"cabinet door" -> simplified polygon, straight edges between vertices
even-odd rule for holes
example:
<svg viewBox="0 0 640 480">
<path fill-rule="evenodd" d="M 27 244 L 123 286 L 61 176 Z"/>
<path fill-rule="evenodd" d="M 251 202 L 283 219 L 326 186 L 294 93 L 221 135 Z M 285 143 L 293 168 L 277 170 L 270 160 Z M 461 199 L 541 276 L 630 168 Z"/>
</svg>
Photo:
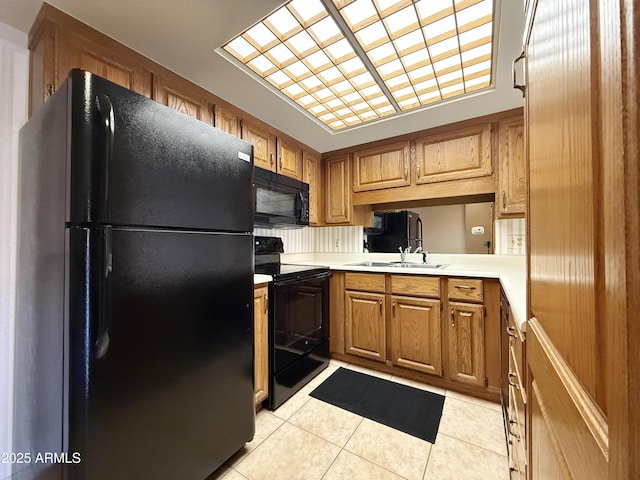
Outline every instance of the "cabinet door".
<svg viewBox="0 0 640 480">
<path fill-rule="evenodd" d="M 491 130 L 490 125 L 481 125 L 443 134 L 435 135 L 415 140 L 416 166 L 416 183 L 420 184 L 487 176 L 492 174 L 491 147 Z"/>
<path fill-rule="evenodd" d="M 56 88 L 66 79 L 70 70 L 74 68 L 79 68 L 95 74 L 133 91 L 149 97 L 151 96 L 151 73 L 141 68 L 135 58 L 122 52 L 115 52 L 84 37 L 68 32 L 56 27 L 56 45 L 55 49 L 56 77 Z"/>
<path fill-rule="evenodd" d="M 449 374 L 451 379 L 472 385 L 485 386 L 484 311 L 483 305 L 479 305 L 454 302 L 449 302 L 450 312 L 448 335 L 449 357 Z"/>
<path fill-rule="evenodd" d="M 320 157 L 317 155 L 307 151 L 303 151 L 303 181 L 309 184 L 309 222 L 312 226 L 321 223 L 321 205 L 320 192 L 322 191 L 321 184 L 322 181 Z"/>
<path fill-rule="evenodd" d="M 410 163 L 410 156 L 409 141 L 383 146 L 354 153 L 354 168 L 353 191 L 357 192 L 410 185 L 409 167 Z"/>
<path fill-rule="evenodd" d="M 201 92 L 196 90 L 193 85 L 178 77 L 174 78 L 165 78 L 158 75 L 154 75 L 153 86 L 153 99 L 173 109 L 195 118 L 213 126 L 212 112 L 209 108 L 209 103 L 206 97 Z"/>
<path fill-rule="evenodd" d="M 299 146 L 292 142 L 286 141 L 279 138 L 277 139 L 278 149 L 278 164 L 277 171 L 282 174 L 301 181 L 303 180 L 303 169 L 302 150 Z"/>
<path fill-rule="evenodd" d="M 260 287 L 254 289 L 254 387 L 255 403 L 258 404 L 268 397 L 268 295 L 268 287 Z"/>
<path fill-rule="evenodd" d="M 248 122 L 243 122 L 242 129 L 242 138 L 250 143 L 254 146 L 254 165 L 269 170 L 276 172 L 276 164 L 274 156 L 276 145 L 276 137 L 273 135 Z"/>
<path fill-rule="evenodd" d="M 394 365 L 442 377 L 442 358 L 440 300 L 424 299 L 392 295 L 391 300 L 391 341 L 392 361 Z"/>
<path fill-rule="evenodd" d="M 351 194 L 350 190 L 351 186 L 349 167 L 349 155 L 344 155 L 328 159 L 325 164 L 325 223 L 349 223 L 351 220 Z"/>
<path fill-rule="evenodd" d="M 345 349 L 347 353 L 382 362 L 386 361 L 386 338 L 384 305 L 385 295 L 381 294 L 353 291 L 346 290 L 345 295 Z"/>
<path fill-rule="evenodd" d="M 498 125 L 499 149 L 498 157 L 499 169 L 498 213 L 507 215 L 518 214 L 522 217 L 525 213 L 526 195 L 526 181 L 524 148 L 524 121 L 522 116 L 517 118 L 500 121 Z"/>
<path fill-rule="evenodd" d="M 241 137 L 239 118 L 231 112 L 217 105 L 213 105 L 211 108 L 214 116 L 214 126 L 226 132 L 239 138 Z"/>
</svg>

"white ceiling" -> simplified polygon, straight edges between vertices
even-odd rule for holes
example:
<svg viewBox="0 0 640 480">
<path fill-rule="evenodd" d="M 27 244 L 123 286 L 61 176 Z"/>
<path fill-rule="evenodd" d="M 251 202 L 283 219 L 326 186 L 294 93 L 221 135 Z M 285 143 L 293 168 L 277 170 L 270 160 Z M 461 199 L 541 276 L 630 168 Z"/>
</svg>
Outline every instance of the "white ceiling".
<svg viewBox="0 0 640 480">
<path fill-rule="evenodd" d="M 524 20 L 521 1 L 502 0 L 499 27 L 498 56 L 495 89 L 466 98 L 337 133 L 330 132 L 216 53 L 215 49 L 280 6 L 284 0 L 48 0 L 51 4 L 159 63 L 320 152 L 325 152 L 522 106 L 523 102 L 520 92 L 511 87 L 511 62 L 520 52 Z M 0 21 L 27 33 L 42 3 L 42 0 L 0 0 Z"/>
</svg>

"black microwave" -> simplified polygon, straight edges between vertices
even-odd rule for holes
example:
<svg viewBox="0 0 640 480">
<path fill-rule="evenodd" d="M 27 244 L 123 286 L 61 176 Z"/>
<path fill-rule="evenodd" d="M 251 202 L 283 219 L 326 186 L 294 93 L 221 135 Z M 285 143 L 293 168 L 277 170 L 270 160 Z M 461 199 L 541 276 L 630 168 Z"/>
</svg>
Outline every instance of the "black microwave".
<svg viewBox="0 0 640 480">
<path fill-rule="evenodd" d="M 309 224 L 309 184 L 259 167 L 254 167 L 254 225 L 261 227 L 284 228 L 300 228 Z"/>
</svg>

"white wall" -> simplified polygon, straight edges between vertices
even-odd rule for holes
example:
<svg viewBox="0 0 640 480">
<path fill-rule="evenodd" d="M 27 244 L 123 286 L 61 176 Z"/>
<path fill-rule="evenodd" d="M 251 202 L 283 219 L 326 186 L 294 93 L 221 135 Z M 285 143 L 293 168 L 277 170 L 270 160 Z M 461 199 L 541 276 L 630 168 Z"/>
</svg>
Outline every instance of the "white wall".
<svg viewBox="0 0 640 480">
<path fill-rule="evenodd" d="M 412 208 L 410 210 L 419 214 L 423 224 L 423 229 L 424 249 L 432 253 L 444 253 L 461 254 L 466 253 L 465 232 L 465 209 L 463 204 L 428 207 Z"/>
<path fill-rule="evenodd" d="M 13 379 L 15 331 L 15 288 L 17 233 L 17 191 L 18 169 L 18 131 L 27 119 L 28 97 L 28 62 L 27 35 L 0 22 L 0 224 L 0 453 L 12 451 Z M 0 463 L 0 478 L 6 478 L 10 473 L 10 465 Z"/>
</svg>

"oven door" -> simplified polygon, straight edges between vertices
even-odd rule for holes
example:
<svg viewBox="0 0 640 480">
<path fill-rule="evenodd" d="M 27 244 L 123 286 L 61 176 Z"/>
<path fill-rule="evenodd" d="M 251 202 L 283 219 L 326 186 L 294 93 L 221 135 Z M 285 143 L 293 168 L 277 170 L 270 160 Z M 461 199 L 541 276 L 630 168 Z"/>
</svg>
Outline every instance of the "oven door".
<svg viewBox="0 0 640 480">
<path fill-rule="evenodd" d="M 328 278 L 331 274 L 327 273 L 318 278 L 308 279 L 298 279 L 290 281 L 274 282 L 273 327 L 273 342 L 275 355 L 273 365 L 274 373 L 279 372 L 329 339 L 328 313 L 329 305 Z"/>
</svg>

